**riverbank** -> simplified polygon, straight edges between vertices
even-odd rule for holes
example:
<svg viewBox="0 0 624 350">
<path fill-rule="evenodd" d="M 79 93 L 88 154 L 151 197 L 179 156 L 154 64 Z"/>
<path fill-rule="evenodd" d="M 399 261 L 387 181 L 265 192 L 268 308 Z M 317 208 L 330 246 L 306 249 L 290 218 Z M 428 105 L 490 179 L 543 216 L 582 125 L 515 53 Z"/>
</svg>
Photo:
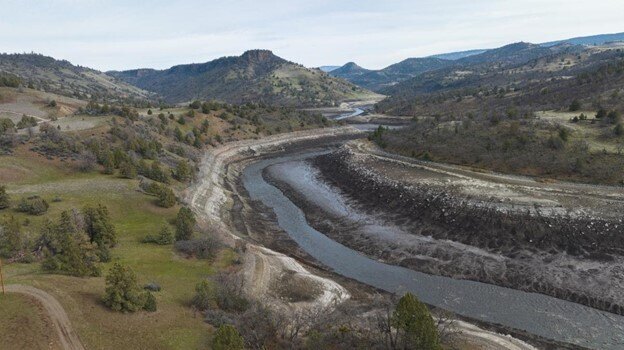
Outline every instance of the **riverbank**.
<svg viewBox="0 0 624 350">
<path fill-rule="evenodd" d="M 319 275 L 329 280 L 334 280 L 347 289 L 351 300 L 364 300 L 379 291 L 335 274 L 324 271 L 324 266 L 307 254 L 284 233 L 277 224 L 275 214 L 257 201 L 250 200 L 240 181 L 241 173 L 250 163 L 276 153 L 284 154 L 326 145 L 344 138 L 362 137 L 361 133 L 349 128 L 344 128 L 351 130 L 337 133 L 332 131 L 329 135 L 324 132 L 314 135 L 294 135 L 279 139 L 260 140 L 255 143 L 242 143 L 235 145 L 227 145 L 208 154 L 203 162 L 201 179 L 206 179 L 188 191 L 189 202 L 200 215 L 205 224 L 211 225 L 211 231 L 217 231 L 225 240 L 247 252 L 267 254 L 263 249 L 245 249 L 251 245 L 259 247 L 263 246 L 282 251 L 287 254 L 272 252 L 267 255 L 295 256 L 294 262 L 301 265 L 312 274 Z M 263 274 L 267 266 L 279 270 L 283 264 L 278 261 L 272 261 L 266 264 L 246 264 L 246 271 L 252 271 L 247 278 L 247 285 L 256 285 L 253 281 L 260 275 L 262 280 L 269 276 L 277 276 L 276 273 Z M 254 293 L 264 292 L 260 297 L 270 297 L 270 289 L 257 289 Z M 541 348 L 562 348 L 553 346 L 546 341 L 538 342 Z M 245 252 L 245 260 L 259 260 Z"/>
<path fill-rule="evenodd" d="M 538 292 L 615 313 L 621 315 L 623 299 L 619 291 L 624 282 L 619 274 L 624 262 L 618 254 L 620 237 L 604 239 L 621 231 L 617 222 L 595 218 L 575 219 L 571 216 L 533 215 L 521 209 L 517 212 L 501 209 L 492 198 L 486 205 L 473 198 L 457 196 L 451 173 L 447 173 L 446 188 L 437 188 L 429 183 L 423 169 L 406 169 L 405 164 L 396 164 L 393 159 L 380 159 L 364 155 L 353 148 L 346 148 L 331 155 L 316 158 L 314 162 L 324 179 L 342 190 L 365 210 L 384 213 L 388 221 L 400 223 L 409 234 L 397 235 L 393 237 L 367 234 L 341 226 L 327 232 L 341 232 L 333 238 L 376 258 L 427 273 L 484 282 L 532 292 Z M 412 181 L 406 184 L 397 179 L 407 178 L 406 172 L 423 179 L 423 183 Z M 384 172 L 375 171 L 383 166 Z M 401 176 L 396 177 L 399 168 Z M 609 280 L 607 289 L 604 282 Z"/>
</svg>

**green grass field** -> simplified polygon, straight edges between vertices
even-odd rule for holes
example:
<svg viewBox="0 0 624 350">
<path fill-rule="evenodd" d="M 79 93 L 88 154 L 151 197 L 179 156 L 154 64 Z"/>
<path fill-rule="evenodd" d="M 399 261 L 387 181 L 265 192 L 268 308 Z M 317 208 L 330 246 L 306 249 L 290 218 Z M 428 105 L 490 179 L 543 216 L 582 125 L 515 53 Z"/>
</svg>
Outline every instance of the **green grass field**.
<svg viewBox="0 0 624 350">
<path fill-rule="evenodd" d="M 119 261 L 129 265 L 136 272 L 140 284 L 155 282 L 162 286 L 162 292 L 155 293 L 158 303 L 158 311 L 154 313 L 139 312 L 134 314 L 113 313 L 100 302 L 104 291 L 104 278 L 81 278 L 47 274 L 42 271 L 39 263 L 6 265 L 4 270 L 6 283 L 29 284 L 45 290 L 57 297 L 68 313 L 71 321 L 86 347 L 90 349 L 187 349 L 206 348 L 210 335 L 210 329 L 199 314 L 195 315 L 189 305 L 197 282 L 218 270 L 229 266 L 235 253 L 231 251 L 223 251 L 214 262 L 183 258 L 174 253 L 172 246 L 158 246 L 139 242 L 146 235 L 156 232 L 174 218 L 178 208 L 163 209 L 155 205 L 154 198 L 137 191 L 137 180 L 127 180 L 97 173 L 81 174 L 65 171 L 62 166 L 22 157 L 3 157 L 0 170 L 17 167 L 27 169 L 29 175 L 7 183 L 13 201 L 30 194 L 40 195 L 51 203 L 48 212 L 42 216 L 32 216 L 8 210 L 0 211 L 0 215 L 14 215 L 22 221 L 30 221 L 23 229 L 26 238 L 35 239 L 45 218 L 56 220 L 61 211 L 100 203 L 107 206 L 117 231 L 119 243 L 112 251 L 113 258 L 111 263 L 103 264 L 104 276 L 113 262 Z M 0 329 L 7 327 L 5 318 L 0 318 Z M 53 198 L 60 198 L 61 202 L 52 202 Z"/>
</svg>

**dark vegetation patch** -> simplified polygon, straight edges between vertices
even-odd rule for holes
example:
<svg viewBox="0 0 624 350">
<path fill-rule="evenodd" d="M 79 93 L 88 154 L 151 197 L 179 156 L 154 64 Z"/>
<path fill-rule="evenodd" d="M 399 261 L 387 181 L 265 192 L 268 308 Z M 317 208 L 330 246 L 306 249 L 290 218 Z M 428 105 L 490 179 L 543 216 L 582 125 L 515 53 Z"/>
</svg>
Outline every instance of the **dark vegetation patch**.
<svg viewBox="0 0 624 350">
<path fill-rule="evenodd" d="M 532 117 L 507 119 L 500 121 L 482 120 L 469 118 L 459 121 L 444 118 L 434 119 L 424 119 L 413 123 L 410 127 L 399 130 L 378 130 L 370 137 L 388 151 L 421 159 L 483 168 L 505 173 L 518 174 L 593 183 L 612 184 L 623 184 L 624 155 L 616 153 L 591 151 L 588 142 L 583 140 L 571 140 L 571 132 L 565 124 L 558 126 L 542 122 Z M 610 130 L 615 123 L 619 123 L 619 118 L 612 120 L 605 118 L 595 122 L 604 125 L 605 130 Z M 602 137 L 607 141 L 616 142 L 621 138 L 613 132 Z"/>
</svg>

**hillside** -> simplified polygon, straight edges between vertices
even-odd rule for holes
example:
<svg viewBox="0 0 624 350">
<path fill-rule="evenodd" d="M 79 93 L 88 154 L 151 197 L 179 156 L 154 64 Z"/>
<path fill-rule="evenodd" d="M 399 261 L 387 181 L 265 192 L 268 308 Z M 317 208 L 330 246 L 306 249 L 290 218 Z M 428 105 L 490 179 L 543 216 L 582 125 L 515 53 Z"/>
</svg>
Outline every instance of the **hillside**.
<svg viewBox="0 0 624 350">
<path fill-rule="evenodd" d="M 170 102 L 183 102 L 196 99 L 203 100 L 216 100 L 232 103 L 245 103 L 250 102 L 302 107 L 331 106 L 342 101 L 372 97 L 372 93 L 345 81 L 334 78 L 319 70 L 312 70 L 281 58 L 266 50 L 251 50 L 238 57 L 224 57 L 206 63 L 181 65 L 164 70 L 141 69 L 118 72 L 109 72 L 108 74 L 143 89 L 157 93 Z"/>
<path fill-rule="evenodd" d="M 456 60 L 454 66 L 426 73 L 383 90 L 384 94 L 393 96 L 379 104 L 380 109 L 391 113 L 412 114 L 418 109 L 431 109 L 444 99 L 460 99 L 478 96 L 482 98 L 500 95 L 499 89 L 508 94 L 513 91 L 516 98 L 520 90 L 527 90 L 529 86 L 553 83 L 557 80 L 566 80 L 573 74 L 593 67 L 617 52 L 617 48 L 611 51 L 601 47 L 591 48 L 563 44 L 548 48 L 528 43 L 516 43 L 476 55 Z M 499 104 L 500 100 L 492 100 L 492 103 Z"/>
<path fill-rule="evenodd" d="M 410 58 L 380 70 L 368 70 L 363 68 L 352 62 L 346 64 L 340 68 L 332 71 L 329 74 L 349 81 L 359 86 L 378 92 L 388 87 L 426 72 L 446 67 L 452 65 L 453 61 L 432 57 L 424 58 Z"/>
<path fill-rule="evenodd" d="M 590 36 L 578 37 L 556 41 L 544 43 L 540 44 L 543 46 L 551 46 L 563 43 L 571 44 L 576 45 L 592 45 L 597 46 L 612 42 L 620 41 L 624 41 L 624 31 L 623 33 L 605 34 L 596 35 Z"/>
<path fill-rule="evenodd" d="M 128 99 L 147 99 L 151 94 L 138 88 L 125 83 L 96 70 L 74 65 L 69 62 L 38 54 L 0 54 L 0 73 L 4 72 L 18 77 L 22 85 L 57 94 L 85 99 L 113 100 Z"/>
</svg>

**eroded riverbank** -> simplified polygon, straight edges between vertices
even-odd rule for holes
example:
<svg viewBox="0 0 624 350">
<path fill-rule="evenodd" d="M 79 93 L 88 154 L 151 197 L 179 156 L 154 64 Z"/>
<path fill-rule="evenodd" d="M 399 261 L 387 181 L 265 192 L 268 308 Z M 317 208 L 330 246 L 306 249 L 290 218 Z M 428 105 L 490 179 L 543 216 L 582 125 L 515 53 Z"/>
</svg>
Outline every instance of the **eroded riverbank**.
<svg viewBox="0 0 624 350">
<path fill-rule="evenodd" d="M 188 201 L 199 215 L 200 221 L 221 237 L 223 241 L 244 252 L 247 288 L 259 298 L 263 299 L 276 297 L 270 287 L 272 280 L 283 275 L 283 271 L 292 271 L 299 274 L 297 278 L 308 279 L 318 282 L 320 277 L 325 291 L 332 293 L 331 301 L 346 296 L 335 288 L 334 280 L 347 289 L 350 297 L 365 305 L 368 298 L 376 293 L 374 289 L 338 274 L 324 272 L 329 266 L 321 263 L 297 244 L 279 225 L 279 216 L 260 201 L 250 201 L 240 177 L 241 172 L 259 159 L 266 160 L 277 156 L 314 148 L 320 146 L 324 148 L 329 143 L 340 142 L 363 135 L 350 128 L 339 129 L 281 135 L 262 140 L 257 140 L 228 144 L 211 151 L 207 154 L 202 165 L 201 182 L 188 190 Z M 488 344 L 488 348 L 523 349 L 530 349 L 531 347 L 510 337 L 470 326 L 470 329 L 462 326 L 456 335 L 470 343 Z M 502 327 L 476 322 L 499 332 L 510 332 L 529 340 L 540 348 L 550 349 L 573 348 L 557 342 L 542 340 L 538 337 L 521 331 L 514 331 L 507 327 Z M 286 307 L 293 308 L 307 307 L 300 303 L 287 303 Z M 315 297 L 315 304 L 327 299 L 323 293 Z"/>
<path fill-rule="evenodd" d="M 263 202 L 275 210 L 279 224 L 307 251 L 320 261 L 339 273 L 392 292 L 410 290 L 415 292 L 426 302 L 461 314 L 520 329 L 549 338 L 570 342 L 598 349 L 620 349 L 623 343 L 624 325 L 622 317 L 551 297 L 473 282 L 423 274 L 405 268 L 383 264 L 369 259 L 334 241 L 309 225 L 303 212 L 289 200 L 291 204 L 282 204 L 284 193 L 267 183 L 260 186 Z M 313 203 L 328 210 L 323 212 L 327 226 L 327 214 L 332 217 L 331 224 L 345 225 L 348 221 L 353 229 L 379 226 L 385 224 L 375 219 L 370 222 L 362 222 L 362 214 L 352 209 L 347 201 L 337 200 L 335 188 L 328 188 L 306 169 L 307 165 L 290 158 L 276 161 L 284 165 L 272 169 L 283 173 L 281 181 L 299 184 L 298 192 L 313 196 Z M 271 165 L 270 160 L 249 166 L 245 171 L 248 177 L 253 173 L 255 179 L 261 176 L 262 170 Z M 252 185 L 250 194 L 257 190 Z M 283 205 L 291 208 L 279 208 Z"/>
</svg>

